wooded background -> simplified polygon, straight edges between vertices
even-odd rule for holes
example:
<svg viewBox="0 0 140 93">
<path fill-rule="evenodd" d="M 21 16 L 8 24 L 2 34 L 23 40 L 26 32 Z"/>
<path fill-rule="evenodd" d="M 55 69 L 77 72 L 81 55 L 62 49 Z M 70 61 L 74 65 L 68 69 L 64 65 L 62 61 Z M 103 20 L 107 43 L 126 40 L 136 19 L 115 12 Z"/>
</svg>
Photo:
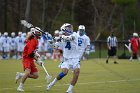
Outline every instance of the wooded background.
<svg viewBox="0 0 140 93">
<path fill-rule="evenodd" d="M 20 25 L 20 19 L 24 19 L 41 28 L 46 31 L 47 31 L 52 34 L 54 33 L 54 30 L 59 29 L 62 24 L 65 23 L 70 23 L 74 25 L 74 30 L 77 31 L 78 25 L 82 24 L 86 26 L 86 30 L 87 34 L 91 39 L 91 41 L 95 41 L 94 40 L 99 33 L 100 35 L 99 39 L 102 40 L 106 39 L 109 34 L 110 30 L 114 30 L 118 38 L 118 39 L 123 40 L 128 39 L 129 36 L 134 32 L 135 32 L 139 33 L 140 29 L 140 0 L 0 0 L 1 1 L 0 6 L 0 32 L 7 32 L 12 33 L 10 32 L 15 32 L 17 33 L 19 31 L 26 32 L 29 30 L 22 27 L 24 26 Z"/>
</svg>

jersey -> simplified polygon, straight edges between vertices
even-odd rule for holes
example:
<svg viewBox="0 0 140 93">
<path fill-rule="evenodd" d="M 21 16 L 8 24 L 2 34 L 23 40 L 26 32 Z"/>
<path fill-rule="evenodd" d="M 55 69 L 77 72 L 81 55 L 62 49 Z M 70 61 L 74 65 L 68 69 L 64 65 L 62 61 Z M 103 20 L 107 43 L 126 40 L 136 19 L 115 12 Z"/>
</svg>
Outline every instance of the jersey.
<svg viewBox="0 0 140 93">
<path fill-rule="evenodd" d="M 0 51 L 2 51 L 2 36 L 0 36 Z"/>
<path fill-rule="evenodd" d="M 16 48 L 16 38 L 15 37 L 11 37 L 10 40 L 11 43 L 10 44 L 11 50 L 15 50 Z"/>
<path fill-rule="evenodd" d="M 79 53 L 78 46 L 78 36 L 76 32 L 72 32 L 74 33 L 69 36 L 75 37 L 74 38 L 74 40 L 70 41 L 58 42 L 57 44 L 60 48 L 61 49 L 63 50 L 63 57 L 67 59 L 72 58 L 79 58 L 79 54 L 78 51 Z"/>
<path fill-rule="evenodd" d="M 21 36 L 17 36 L 16 39 L 17 51 L 22 52 L 25 45 L 25 38 L 24 38 Z"/>
<path fill-rule="evenodd" d="M 37 48 L 38 44 L 38 40 L 34 38 L 30 39 L 32 40 L 28 40 L 24 48 L 23 55 L 23 59 L 29 59 L 33 60 L 34 59 L 33 55 Z"/>
<path fill-rule="evenodd" d="M 116 47 L 117 45 L 117 38 L 114 36 L 109 36 L 107 39 L 107 44 L 111 47 Z"/>
<path fill-rule="evenodd" d="M 9 47 L 10 45 L 10 38 L 8 37 L 3 37 L 2 39 L 2 43 L 3 49 L 5 47 Z"/>
</svg>

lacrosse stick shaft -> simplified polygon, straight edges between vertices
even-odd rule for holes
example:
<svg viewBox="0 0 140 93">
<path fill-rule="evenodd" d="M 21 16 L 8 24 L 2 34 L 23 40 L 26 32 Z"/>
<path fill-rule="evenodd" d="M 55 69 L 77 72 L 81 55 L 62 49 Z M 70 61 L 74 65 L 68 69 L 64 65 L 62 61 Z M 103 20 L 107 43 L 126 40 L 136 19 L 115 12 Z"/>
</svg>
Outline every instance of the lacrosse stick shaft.
<svg viewBox="0 0 140 93">
<path fill-rule="evenodd" d="M 43 63 L 42 66 L 48 77 L 49 76 L 50 76 L 48 73 L 48 72 L 45 67 Z"/>
</svg>

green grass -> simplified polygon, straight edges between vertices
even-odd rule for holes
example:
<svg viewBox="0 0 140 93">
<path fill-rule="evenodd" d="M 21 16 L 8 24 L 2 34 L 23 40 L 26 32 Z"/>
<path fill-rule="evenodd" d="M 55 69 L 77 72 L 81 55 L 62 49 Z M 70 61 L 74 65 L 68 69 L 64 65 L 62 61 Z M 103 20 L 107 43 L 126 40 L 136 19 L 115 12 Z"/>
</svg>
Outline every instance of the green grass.
<svg viewBox="0 0 140 93">
<path fill-rule="evenodd" d="M 74 93 L 140 93 L 140 67 L 140 62 L 139 62 L 136 60 L 132 61 L 134 62 L 130 62 L 127 60 L 118 60 L 119 64 L 113 64 L 113 61 L 111 60 L 110 59 L 109 64 L 105 64 L 105 59 L 89 59 L 91 60 L 81 62 L 81 73 L 78 81 L 76 86 L 74 87 L 73 92 Z M 22 67 L 21 60 L 0 60 L 0 93 L 17 93 L 16 88 L 18 87 L 19 81 L 16 85 L 14 81 L 15 77 L 15 73 L 18 71 L 23 72 L 22 69 Z M 36 80 L 32 79 L 28 79 L 25 84 L 24 88 L 25 92 L 22 93 L 65 93 L 66 89 L 67 90 L 69 82 L 70 82 L 72 77 L 72 73 L 70 70 L 68 75 L 60 81 L 56 83 L 56 85 L 49 91 L 47 91 L 45 90 L 47 82 L 46 81 L 44 78 L 45 78 L 44 70 L 40 67 L 38 66 L 40 77 L 37 79 Z M 45 64 L 46 67 L 49 72 L 53 77 L 54 78 L 60 71 L 60 69 L 58 67 L 59 62 L 55 62 L 47 61 Z"/>
</svg>

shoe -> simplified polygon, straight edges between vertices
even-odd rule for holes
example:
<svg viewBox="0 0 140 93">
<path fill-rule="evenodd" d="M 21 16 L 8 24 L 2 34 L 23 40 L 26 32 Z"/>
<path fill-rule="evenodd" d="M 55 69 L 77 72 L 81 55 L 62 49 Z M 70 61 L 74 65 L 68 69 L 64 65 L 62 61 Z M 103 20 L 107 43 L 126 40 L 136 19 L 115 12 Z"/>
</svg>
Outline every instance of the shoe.
<svg viewBox="0 0 140 93">
<path fill-rule="evenodd" d="M 114 64 L 118 64 L 118 62 L 114 61 Z"/>
<path fill-rule="evenodd" d="M 17 91 L 22 92 L 24 91 L 22 86 L 19 86 L 17 89 Z"/>
<path fill-rule="evenodd" d="M 54 84 L 51 83 L 47 85 L 47 90 L 49 91 Z"/>
<path fill-rule="evenodd" d="M 68 91 L 65 93 L 72 93 L 72 91 Z"/>
<path fill-rule="evenodd" d="M 20 72 L 17 72 L 16 75 L 15 82 L 17 83 L 18 80 L 21 79 L 22 75 L 21 77 Z"/>
<path fill-rule="evenodd" d="M 108 60 L 106 60 L 106 64 L 108 64 Z"/>
</svg>

